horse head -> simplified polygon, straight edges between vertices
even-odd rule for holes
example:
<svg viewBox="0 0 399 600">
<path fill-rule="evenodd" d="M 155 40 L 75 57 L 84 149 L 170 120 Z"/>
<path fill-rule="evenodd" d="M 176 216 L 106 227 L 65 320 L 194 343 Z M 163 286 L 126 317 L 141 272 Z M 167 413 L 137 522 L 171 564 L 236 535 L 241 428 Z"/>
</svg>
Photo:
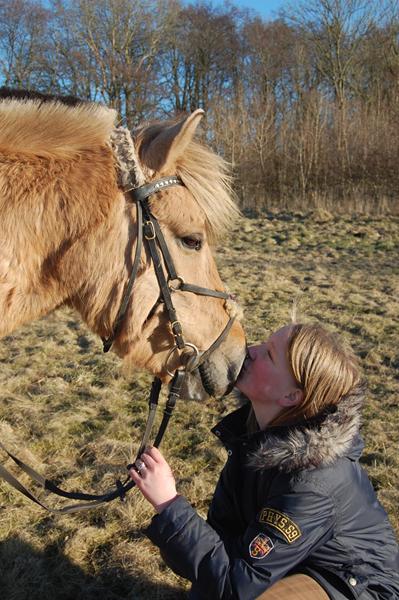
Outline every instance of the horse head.
<svg viewBox="0 0 399 600">
<path fill-rule="evenodd" d="M 173 295 L 173 303 L 187 343 L 181 352 L 177 351 L 165 304 L 160 299 L 160 289 L 148 249 L 133 290 L 131 305 L 125 319 L 125 324 L 115 342 L 115 351 L 128 362 L 145 369 L 166 380 L 170 373 L 190 359 L 192 347 L 199 349 L 199 367 L 194 366 L 186 380 L 185 397 L 200 399 L 207 395 L 220 396 L 228 392 L 234 383 L 240 370 L 245 352 L 245 341 L 242 329 L 237 319 L 223 340 L 210 353 L 209 349 L 232 318 L 238 316 L 238 309 L 232 297 L 226 298 L 213 297 L 212 291 L 223 292 L 224 286 L 218 273 L 212 253 L 214 242 L 238 212 L 232 201 L 225 162 L 211 151 L 193 140 L 196 129 L 203 115 L 199 109 L 191 115 L 178 121 L 143 126 L 136 131 L 134 143 L 136 156 L 135 175 L 139 182 L 149 182 L 173 176 L 179 177 L 184 185 L 165 188 L 150 197 L 150 210 L 159 223 L 177 275 L 170 285 Z M 136 339 L 140 331 L 138 344 L 131 341 Z M 191 282 L 182 286 L 180 282 Z"/>
</svg>

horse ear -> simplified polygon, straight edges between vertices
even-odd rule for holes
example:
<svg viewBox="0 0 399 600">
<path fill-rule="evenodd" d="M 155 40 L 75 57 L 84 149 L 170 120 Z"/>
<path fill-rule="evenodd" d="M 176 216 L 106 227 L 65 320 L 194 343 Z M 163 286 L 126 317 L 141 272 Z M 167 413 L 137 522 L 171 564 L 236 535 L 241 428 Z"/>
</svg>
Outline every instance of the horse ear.
<svg viewBox="0 0 399 600">
<path fill-rule="evenodd" d="M 193 138 L 196 130 L 204 114 L 203 109 L 198 109 L 189 116 L 170 126 L 163 128 L 156 137 L 152 139 L 147 148 L 143 149 L 143 156 L 145 164 L 156 172 L 161 173 L 165 172 L 171 174 L 176 163 L 183 153 L 190 142 Z"/>
</svg>

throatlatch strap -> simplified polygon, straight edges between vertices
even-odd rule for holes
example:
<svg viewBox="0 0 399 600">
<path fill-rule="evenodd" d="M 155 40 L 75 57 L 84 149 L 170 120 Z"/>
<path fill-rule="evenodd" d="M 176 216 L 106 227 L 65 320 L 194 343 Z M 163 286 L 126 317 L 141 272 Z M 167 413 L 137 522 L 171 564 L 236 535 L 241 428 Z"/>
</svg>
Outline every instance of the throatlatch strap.
<svg viewBox="0 0 399 600">
<path fill-rule="evenodd" d="M 102 338 L 103 344 L 103 349 L 104 353 L 109 351 L 119 331 L 125 317 L 133 287 L 139 268 L 143 244 L 142 208 L 140 202 L 136 203 L 137 227 L 137 235 L 135 256 L 130 276 L 123 294 L 123 298 L 116 317 L 111 335 L 107 338 Z"/>
</svg>

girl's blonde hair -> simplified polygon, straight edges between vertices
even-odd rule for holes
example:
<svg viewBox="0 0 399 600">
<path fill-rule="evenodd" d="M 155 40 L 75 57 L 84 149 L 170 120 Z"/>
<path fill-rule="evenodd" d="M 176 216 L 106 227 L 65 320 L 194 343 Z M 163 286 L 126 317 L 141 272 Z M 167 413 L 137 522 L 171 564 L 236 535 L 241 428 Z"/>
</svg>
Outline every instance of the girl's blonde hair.
<svg viewBox="0 0 399 600">
<path fill-rule="evenodd" d="M 284 409 L 268 426 L 283 426 L 315 417 L 329 407 L 337 405 L 341 399 L 360 383 L 361 379 L 360 369 L 356 358 L 350 347 L 334 333 L 317 323 L 305 324 L 293 323 L 288 344 L 288 360 L 296 380 L 303 393 L 303 400 L 297 405 Z M 249 429 L 253 431 L 253 417 L 248 420 Z"/>
</svg>

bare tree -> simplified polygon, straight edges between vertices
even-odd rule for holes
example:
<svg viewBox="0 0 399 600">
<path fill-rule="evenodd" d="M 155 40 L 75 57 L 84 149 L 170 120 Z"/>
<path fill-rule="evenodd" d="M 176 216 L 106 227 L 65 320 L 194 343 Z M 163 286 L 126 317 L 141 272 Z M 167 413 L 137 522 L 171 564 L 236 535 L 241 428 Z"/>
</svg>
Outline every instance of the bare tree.
<svg viewBox="0 0 399 600">
<path fill-rule="evenodd" d="M 43 66 L 43 59 L 48 46 L 48 24 L 51 16 L 49 10 L 45 9 L 40 2 L 32 0 L 15 0 L 11 2 L 7 0 L 0 0 L 0 56 L 1 74 L 5 85 L 20 87 L 29 87 L 33 86 L 42 87 L 47 84 L 46 78 L 47 74 Z"/>
<path fill-rule="evenodd" d="M 54 41 L 57 55 L 60 59 L 60 67 L 66 87 L 71 86 L 87 97 L 103 100 L 116 108 L 127 123 L 132 125 L 150 114 L 154 109 L 154 93 L 158 83 L 156 69 L 161 44 L 168 21 L 168 3 L 161 0 L 147 0 L 139 2 L 128 0 L 55 0 L 53 5 L 58 25 L 54 32 Z"/>
<path fill-rule="evenodd" d="M 314 52 L 315 63 L 323 78 L 333 92 L 339 106 L 343 106 L 350 92 L 360 55 L 358 50 L 378 19 L 380 14 L 375 0 L 308 0 L 296 3 L 294 7 L 285 11 L 285 19 L 301 29 L 305 38 L 309 41 Z"/>
<path fill-rule="evenodd" d="M 172 104 L 172 108 L 175 112 L 191 110 L 200 107 L 208 111 L 216 97 L 229 94 L 236 71 L 237 58 L 240 51 L 237 33 L 237 18 L 240 12 L 233 8 L 214 8 L 210 5 L 202 3 L 184 8 L 173 3 L 176 16 L 173 28 L 170 31 L 167 45 L 163 55 L 163 77 L 165 96 Z"/>
</svg>

